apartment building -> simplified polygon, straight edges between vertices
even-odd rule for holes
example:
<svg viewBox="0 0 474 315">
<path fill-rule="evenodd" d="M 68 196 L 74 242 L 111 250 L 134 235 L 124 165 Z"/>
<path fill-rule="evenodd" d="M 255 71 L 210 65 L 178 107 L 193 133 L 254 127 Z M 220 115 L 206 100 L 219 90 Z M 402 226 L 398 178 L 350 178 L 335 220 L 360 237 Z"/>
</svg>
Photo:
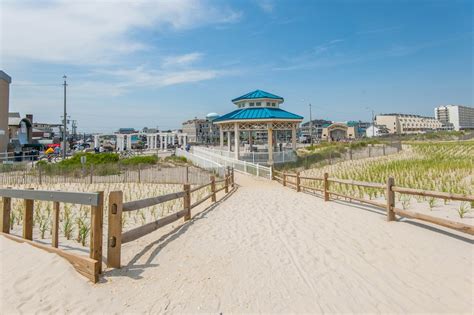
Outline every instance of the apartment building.
<svg viewBox="0 0 474 315">
<path fill-rule="evenodd" d="M 454 130 L 458 131 L 463 130 L 474 130 L 474 108 L 472 107 L 457 105 L 446 105 L 434 108 L 435 118 L 438 120 L 446 127 L 452 126 Z"/>
<path fill-rule="evenodd" d="M 418 115 L 406 114 L 392 113 L 387 114 L 381 114 L 376 116 L 375 121 L 375 125 L 381 126 L 385 126 L 388 130 L 390 134 L 408 134 L 423 133 L 429 131 L 433 131 L 442 129 L 443 125 L 440 121 L 433 117 L 427 117 Z"/>
<path fill-rule="evenodd" d="M 218 126 L 213 124 L 212 120 L 208 119 L 201 119 L 195 118 L 187 121 L 182 124 L 182 132 L 187 134 L 188 139 L 188 143 L 203 144 L 216 144 L 219 140 L 219 130 Z"/>
<path fill-rule="evenodd" d="M 7 151 L 7 147 L 9 142 L 8 131 L 9 95 L 9 89 L 11 81 L 11 77 L 4 72 L 0 70 L 0 153 L 3 153 Z"/>
</svg>

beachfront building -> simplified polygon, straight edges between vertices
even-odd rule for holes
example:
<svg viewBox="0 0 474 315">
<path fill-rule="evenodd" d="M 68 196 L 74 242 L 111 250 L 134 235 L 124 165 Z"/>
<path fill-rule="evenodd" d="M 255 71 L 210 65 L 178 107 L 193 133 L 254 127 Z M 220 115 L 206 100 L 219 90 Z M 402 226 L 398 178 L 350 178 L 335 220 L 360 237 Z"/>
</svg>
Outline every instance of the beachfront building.
<svg viewBox="0 0 474 315">
<path fill-rule="evenodd" d="M 261 90 L 257 90 L 236 98 L 232 100 L 237 109 L 218 118 L 214 119 L 213 123 L 219 127 L 220 148 L 224 150 L 224 142 L 227 141 L 227 150 L 232 151 L 232 142 L 234 142 L 234 158 L 240 159 L 241 139 L 245 139 L 251 152 L 253 151 L 254 140 L 257 140 L 257 134 L 261 138 L 264 132 L 266 143 L 262 146 L 268 155 L 267 164 L 273 164 L 273 154 L 276 148 L 277 140 L 282 139 L 291 141 L 291 150 L 296 150 L 297 132 L 298 127 L 304 117 L 282 110 L 280 106 L 285 100 L 281 97 Z"/>
<path fill-rule="evenodd" d="M 448 105 L 444 106 L 440 106 L 435 108 L 435 118 L 441 122 L 443 126 L 447 129 L 450 127 L 457 131 L 464 130 L 474 130 L 474 108 L 472 107 L 457 105 Z"/>
<path fill-rule="evenodd" d="M 9 141 L 8 127 L 9 99 L 9 87 L 11 83 L 11 77 L 4 72 L 0 70 L 0 154 L 5 153 L 7 149 Z"/>
<path fill-rule="evenodd" d="M 321 139 L 329 142 L 347 140 L 355 139 L 361 136 L 357 122 L 334 122 L 336 123 L 328 124 L 324 125 L 323 127 Z"/>
<path fill-rule="evenodd" d="M 325 125 L 329 125 L 332 124 L 332 121 L 321 119 L 313 119 L 315 120 L 304 122 L 306 123 L 302 123 L 300 128 L 299 129 L 299 136 L 309 142 L 310 138 L 316 139 L 318 140 L 322 138 L 322 132 Z"/>
<path fill-rule="evenodd" d="M 416 115 L 408 114 L 391 113 L 389 114 L 380 114 L 376 116 L 375 121 L 375 125 L 385 126 L 388 130 L 390 134 L 409 134 L 424 133 L 428 131 L 434 131 L 442 129 L 442 123 L 437 119 L 433 117 L 428 117 Z"/>
<path fill-rule="evenodd" d="M 210 113 L 203 119 L 195 118 L 187 121 L 182 124 L 182 131 L 188 135 L 188 141 L 193 144 L 214 144 L 218 142 L 219 136 L 219 130 L 217 126 L 213 124 L 213 120 L 220 116 L 215 113 Z"/>
</svg>

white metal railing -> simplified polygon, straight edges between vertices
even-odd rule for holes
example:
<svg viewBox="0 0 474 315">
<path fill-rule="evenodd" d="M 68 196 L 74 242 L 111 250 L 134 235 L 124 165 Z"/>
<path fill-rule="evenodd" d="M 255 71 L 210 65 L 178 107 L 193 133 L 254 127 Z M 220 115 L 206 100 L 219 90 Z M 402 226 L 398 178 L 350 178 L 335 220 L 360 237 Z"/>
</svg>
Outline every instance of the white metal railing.
<svg viewBox="0 0 474 315">
<path fill-rule="evenodd" d="M 179 148 L 175 150 L 175 155 L 180 157 L 184 157 L 196 165 L 202 168 L 213 172 L 219 175 L 220 176 L 225 176 L 225 167 L 222 165 L 212 160 L 194 154 Z"/>
<path fill-rule="evenodd" d="M 239 160 L 255 163 L 267 163 L 269 155 L 268 152 L 251 152 L 239 151 Z M 273 163 L 279 164 L 277 163 L 294 162 L 297 158 L 295 152 L 292 150 L 285 150 L 283 151 L 273 152 L 272 157 L 273 155 Z M 230 158 L 235 159 L 235 152 L 228 151 L 213 147 L 198 147 L 203 148 L 221 156 Z"/>
<path fill-rule="evenodd" d="M 201 147 L 192 147 L 193 153 L 195 155 L 215 162 L 225 167 L 232 167 L 235 171 L 260 177 L 271 179 L 272 175 L 272 168 L 268 167 L 258 164 L 250 162 L 238 160 L 215 152 L 215 150 L 207 148 Z"/>
</svg>

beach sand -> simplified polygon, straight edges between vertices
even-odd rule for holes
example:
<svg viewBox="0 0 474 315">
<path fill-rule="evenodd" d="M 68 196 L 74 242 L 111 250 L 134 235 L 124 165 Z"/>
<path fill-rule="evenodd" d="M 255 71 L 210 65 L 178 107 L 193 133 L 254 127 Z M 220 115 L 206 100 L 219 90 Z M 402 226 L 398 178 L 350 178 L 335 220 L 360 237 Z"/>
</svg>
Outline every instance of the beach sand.
<svg viewBox="0 0 474 315">
<path fill-rule="evenodd" d="M 325 202 L 319 198 L 283 187 L 277 183 L 237 175 L 238 190 L 222 202 L 195 215 L 187 224 L 176 223 L 123 246 L 122 262 L 125 266 L 119 270 L 106 269 L 100 283 L 92 284 L 78 274 L 68 262 L 55 255 L 0 237 L 1 273 L 1 313 L 35 312 L 58 313 L 113 312 L 194 313 L 201 312 L 246 313 L 255 312 L 278 313 L 469 313 L 473 312 L 474 250 L 472 240 L 467 235 L 415 221 L 386 222 L 384 211 L 339 201 Z"/>
</svg>

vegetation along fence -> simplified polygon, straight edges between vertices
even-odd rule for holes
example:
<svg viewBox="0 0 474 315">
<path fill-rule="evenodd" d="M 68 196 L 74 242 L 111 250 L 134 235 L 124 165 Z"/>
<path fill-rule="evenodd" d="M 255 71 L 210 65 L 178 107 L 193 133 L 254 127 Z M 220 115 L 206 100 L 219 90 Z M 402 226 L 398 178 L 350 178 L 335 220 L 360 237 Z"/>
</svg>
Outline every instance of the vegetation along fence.
<svg viewBox="0 0 474 315">
<path fill-rule="evenodd" d="M 70 262 L 77 271 L 96 284 L 102 271 L 102 260 L 104 208 L 104 192 L 90 193 L 34 190 L 0 189 L 3 205 L 0 209 L 0 217 L 1 235 L 17 242 L 25 242 L 35 247 L 57 254 Z M 183 184 L 183 191 L 124 203 L 122 191 L 109 192 L 108 217 L 107 252 L 107 266 L 115 268 L 120 268 L 121 245 L 135 240 L 183 217 L 185 221 L 191 220 L 191 210 L 209 199 L 216 203 L 217 199 L 216 194 L 224 190 L 226 194 L 230 192 L 230 188 L 234 188 L 234 172 L 229 167 L 223 179 L 217 179 L 213 176 L 208 177 L 207 182 L 192 188 L 189 183 Z M 90 242 L 90 253 L 89 257 L 72 253 L 58 248 L 60 209 L 60 203 L 84 205 L 91 207 Z M 178 199 L 182 199 L 183 209 L 172 214 L 128 231 L 122 232 L 122 212 L 134 211 Z M 52 241 L 50 246 L 33 241 L 33 229 L 34 201 L 53 201 L 52 230 Z M 24 199 L 22 237 L 15 236 L 10 234 L 10 213 L 12 209 L 12 198 Z M 210 191 L 203 198 L 201 192 L 205 192 Z"/>
<path fill-rule="evenodd" d="M 428 215 L 403 209 L 396 208 L 395 201 L 395 193 L 459 201 L 474 202 L 474 196 L 409 188 L 401 187 L 395 185 L 394 178 L 389 177 L 386 184 L 333 178 L 329 177 L 328 173 L 324 173 L 324 177 L 305 177 L 300 175 L 300 173 L 286 173 L 273 170 L 273 179 L 279 181 L 283 186 L 287 186 L 295 189 L 299 192 L 303 190 L 322 193 L 324 201 L 329 201 L 331 196 L 343 198 L 349 201 L 356 201 L 377 207 L 386 209 L 387 217 L 387 221 L 395 221 L 395 214 L 403 217 L 421 220 L 459 231 L 467 234 L 474 235 L 474 226 L 460 222 Z M 352 185 L 372 189 L 385 191 L 386 201 L 385 203 L 378 201 L 365 199 L 361 197 L 356 197 L 334 192 L 330 190 L 331 183 L 343 185 Z"/>
<path fill-rule="evenodd" d="M 209 173 L 199 168 L 186 166 L 172 167 L 147 167 L 139 166 L 121 169 L 111 172 L 103 169 L 108 166 L 90 166 L 74 172 L 62 171 L 47 172 L 39 166 L 33 167 L 26 165 L 16 165 L 3 168 L 4 172 L 0 171 L 0 186 L 16 185 L 23 184 L 41 184 L 74 183 L 113 183 L 122 182 L 155 183 L 178 184 L 186 182 L 192 184 L 201 184 L 207 182 L 209 178 Z"/>
<path fill-rule="evenodd" d="M 99 275 L 102 271 L 102 258 L 103 204 L 104 196 L 103 192 L 89 193 L 32 190 L 0 189 L 0 196 L 2 197 L 3 205 L 0 216 L 1 235 L 17 242 L 24 242 L 41 249 L 57 254 L 70 262 L 78 272 L 85 276 L 94 283 L 98 281 Z M 68 252 L 58 248 L 58 239 L 60 208 L 60 203 L 68 203 L 84 205 L 91 207 L 90 246 L 90 252 L 89 257 Z M 33 227 L 34 205 L 34 200 L 50 201 L 54 202 L 52 222 L 52 241 L 51 246 L 44 245 L 33 241 Z M 12 198 L 24 199 L 23 216 L 22 237 L 18 237 L 10 234 L 10 217 Z"/>
</svg>

